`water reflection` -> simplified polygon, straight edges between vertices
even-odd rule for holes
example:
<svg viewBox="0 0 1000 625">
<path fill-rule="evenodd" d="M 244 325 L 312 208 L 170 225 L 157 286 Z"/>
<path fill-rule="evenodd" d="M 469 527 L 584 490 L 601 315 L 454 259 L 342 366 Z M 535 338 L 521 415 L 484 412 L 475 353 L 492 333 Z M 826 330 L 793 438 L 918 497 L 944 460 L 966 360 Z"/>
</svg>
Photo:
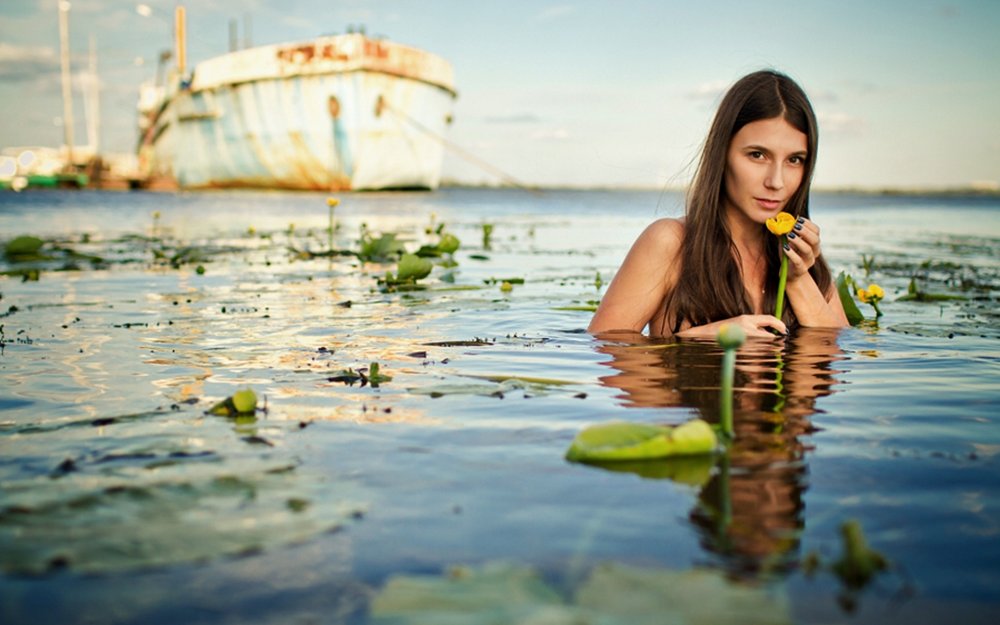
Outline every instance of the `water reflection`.
<svg viewBox="0 0 1000 625">
<path fill-rule="evenodd" d="M 808 486 L 805 453 L 811 449 L 812 417 L 817 411 L 817 398 L 833 393 L 839 372 L 834 365 L 845 357 L 837 344 L 837 331 L 804 328 L 783 342 L 749 341 L 738 353 L 734 386 L 734 424 L 737 437 L 728 454 L 716 460 L 690 459 L 614 466 L 610 469 L 632 471 L 649 478 L 667 478 L 700 486 L 698 500 L 688 516 L 699 532 L 701 543 L 730 573 L 740 576 L 787 572 L 798 559 L 799 539 L 805 524 L 803 496 Z M 637 334 L 605 334 L 597 349 L 611 358 L 604 363 L 610 371 L 599 382 L 622 391 L 617 397 L 626 405 L 636 407 L 691 408 L 709 423 L 718 422 L 721 349 L 712 343 L 684 341 L 656 342 Z"/>
</svg>

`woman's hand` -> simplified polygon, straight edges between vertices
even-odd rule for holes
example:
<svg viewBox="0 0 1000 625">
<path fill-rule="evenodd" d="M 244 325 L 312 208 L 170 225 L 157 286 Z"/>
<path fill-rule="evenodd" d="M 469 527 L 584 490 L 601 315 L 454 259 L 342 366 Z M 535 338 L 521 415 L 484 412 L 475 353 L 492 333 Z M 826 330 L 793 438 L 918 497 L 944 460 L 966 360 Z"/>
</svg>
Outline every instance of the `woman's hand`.
<svg viewBox="0 0 1000 625">
<path fill-rule="evenodd" d="M 748 337 L 764 338 L 773 339 L 776 331 L 781 336 L 787 335 L 787 328 L 783 322 L 772 315 L 740 315 L 740 316 L 704 325 L 689 328 L 677 333 L 677 336 L 684 337 L 715 338 L 721 325 L 727 324 L 735 324 L 742 328 Z"/>
<path fill-rule="evenodd" d="M 788 280 L 794 280 L 806 274 L 814 264 L 821 253 L 820 248 L 820 231 L 817 225 L 804 217 L 799 217 L 793 229 L 787 236 L 787 247 L 783 250 L 789 261 L 789 268 Z"/>
</svg>

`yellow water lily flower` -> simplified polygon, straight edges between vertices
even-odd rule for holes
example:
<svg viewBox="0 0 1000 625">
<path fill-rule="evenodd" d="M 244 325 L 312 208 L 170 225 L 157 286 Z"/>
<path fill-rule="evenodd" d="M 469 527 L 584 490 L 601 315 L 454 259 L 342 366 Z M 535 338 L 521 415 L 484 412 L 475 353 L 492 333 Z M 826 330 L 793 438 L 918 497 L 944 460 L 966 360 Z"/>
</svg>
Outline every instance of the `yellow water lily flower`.
<svg viewBox="0 0 1000 625">
<path fill-rule="evenodd" d="M 796 225 L 796 218 L 787 212 L 782 211 L 773 217 L 766 220 L 766 226 L 770 232 L 780 237 L 780 241 L 783 247 L 787 248 L 787 240 L 786 236 Z M 774 316 L 781 320 L 783 311 L 788 268 L 788 259 L 786 254 L 782 253 L 777 296 Z"/>
<path fill-rule="evenodd" d="M 339 205 L 340 201 L 338 198 L 334 197 L 327 197 L 326 202 L 329 207 L 334 207 L 338 205 Z"/>
<path fill-rule="evenodd" d="M 884 298 L 884 291 L 878 284 L 870 284 L 868 289 L 858 289 L 857 292 L 858 298 L 865 303 L 875 303 Z"/>
<path fill-rule="evenodd" d="M 796 223 L 796 218 L 787 212 L 781 211 L 775 217 L 766 219 L 766 226 L 771 233 L 779 236 L 787 234 L 793 229 Z"/>
<path fill-rule="evenodd" d="M 869 284 L 868 288 L 866 289 L 861 288 L 857 289 L 857 297 L 864 303 L 870 304 L 874 309 L 876 313 L 876 318 L 881 316 L 882 314 L 877 304 L 884 298 L 884 291 L 878 284 Z"/>
</svg>

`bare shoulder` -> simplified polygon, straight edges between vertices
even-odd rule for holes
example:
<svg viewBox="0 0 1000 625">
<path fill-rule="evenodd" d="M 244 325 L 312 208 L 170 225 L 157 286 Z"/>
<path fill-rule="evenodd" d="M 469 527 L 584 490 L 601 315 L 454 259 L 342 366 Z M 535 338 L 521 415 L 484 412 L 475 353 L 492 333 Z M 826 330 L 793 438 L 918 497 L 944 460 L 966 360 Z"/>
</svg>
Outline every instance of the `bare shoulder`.
<svg viewBox="0 0 1000 625">
<path fill-rule="evenodd" d="M 684 224 L 682 219 L 668 218 L 662 218 L 653 222 L 645 229 L 636 242 L 636 245 L 662 256 L 674 257 L 679 252 L 684 236 Z"/>
<path fill-rule="evenodd" d="M 663 218 L 649 224 L 636 240 L 616 274 L 592 319 L 588 329 L 592 332 L 618 330 L 641 331 L 657 313 L 678 275 L 679 259 L 684 230 L 682 220 Z"/>
</svg>

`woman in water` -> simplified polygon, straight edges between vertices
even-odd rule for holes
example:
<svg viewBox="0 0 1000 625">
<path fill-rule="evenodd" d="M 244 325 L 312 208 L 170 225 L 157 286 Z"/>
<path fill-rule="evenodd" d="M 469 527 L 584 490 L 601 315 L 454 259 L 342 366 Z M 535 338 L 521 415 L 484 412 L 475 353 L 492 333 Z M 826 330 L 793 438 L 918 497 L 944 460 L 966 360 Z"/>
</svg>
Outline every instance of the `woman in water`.
<svg viewBox="0 0 1000 625">
<path fill-rule="evenodd" d="M 774 330 L 783 334 L 795 327 L 842 327 L 848 324 L 828 267 L 820 254 L 820 230 L 809 218 L 809 193 L 817 146 L 817 126 L 814 112 L 803 90 L 786 75 L 768 70 L 748 74 L 732 86 L 723 99 L 712 123 L 687 200 L 686 216 L 680 219 L 660 219 L 650 225 L 636 240 L 587 328 L 592 334 L 618 330 L 640 332 L 647 326 L 651 335 L 714 338 L 720 325 L 726 322 L 739 324 L 749 336 L 771 337 Z M 798 219 L 784 246 L 765 228 L 765 221 L 784 210 Z M 781 319 L 774 317 L 781 253 L 789 258 L 786 295 L 789 303 Z"/>
</svg>

